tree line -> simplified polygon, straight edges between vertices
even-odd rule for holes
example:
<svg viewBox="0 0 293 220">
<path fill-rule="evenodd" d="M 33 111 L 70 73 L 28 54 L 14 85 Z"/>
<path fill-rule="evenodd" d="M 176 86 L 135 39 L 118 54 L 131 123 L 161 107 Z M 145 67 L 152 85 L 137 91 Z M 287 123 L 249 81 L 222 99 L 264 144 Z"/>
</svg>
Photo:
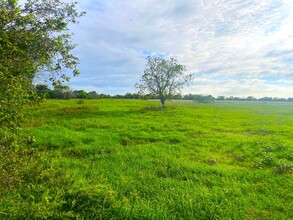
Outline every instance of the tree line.
<svg viewBox="0 0 293 220">
<path fill-rule="evenodd" d="M 83 90 L 71 90 L 69 86 L 57 85 L 52 89 L 49 88 L 48 85 L 39 84 L 35 86 L 37 92 L 40 97 L 50 99 L 160 99 L 159 95 L 150 94 L 132 93 L 127 93 L 123 95 L 119 94 L 113 95 L 98 93 L 94 91 L 87 92 Z M 170 95 L 169 99 L 178 100 L 193 100 L 202 103 L 208 103 L 212 102 L 216 100 L 233 101 L 266 101 L 289 102 L 293 102 L 293 98 L 264 97 L 258 98 L 252 97 L 254 96 L 242 97 L 231 96 L 227 97 L 225 96 L 221 96 L 213 97 L 212 95 L 188 94 L 183 95 L 179 93 L 174 95 Z"/>
</svg>

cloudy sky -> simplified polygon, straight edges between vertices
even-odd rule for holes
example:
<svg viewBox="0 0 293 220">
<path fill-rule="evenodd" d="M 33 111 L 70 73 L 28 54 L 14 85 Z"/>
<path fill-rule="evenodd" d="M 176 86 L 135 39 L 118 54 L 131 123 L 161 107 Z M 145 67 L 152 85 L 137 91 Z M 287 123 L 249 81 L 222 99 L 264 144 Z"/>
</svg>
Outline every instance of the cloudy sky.
<svg viewBox="0 0 293 220">
<path fill-rule="evenodd" d="M 71 88 L 110 94 L 123 94 L 127 92 L 135 92 L 134 84 L 139 81 L 139 77 L 143 72 L 145 65 L 145 57 L 149 55 L 168 57 L 174 57 L 182 64 L 186 65 L 188 73 L 194 73 L 196 77 L 192 85 L 184 89 L 182 93 L 204 94 L 247 97 L 251 95 L 257 97 L 269 96 L 276 97 L 293 97 L 293 0 L 287 0 L 159 0 L 79 0 L 80 9 L 87 12 L 86 16 L 81 19 L 79 25 L 71 27 L 75 35 L 74 40 L 79 46 L 73 51 L 80 59 L 80 76 L 73 78 L 70 83 Z"/>
</svg>

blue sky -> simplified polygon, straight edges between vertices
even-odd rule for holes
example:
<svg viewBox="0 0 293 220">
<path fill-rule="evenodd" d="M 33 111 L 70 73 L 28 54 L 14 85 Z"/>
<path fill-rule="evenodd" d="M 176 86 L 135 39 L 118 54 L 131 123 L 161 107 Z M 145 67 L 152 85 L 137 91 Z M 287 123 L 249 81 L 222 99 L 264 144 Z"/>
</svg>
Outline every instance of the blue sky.
<svg viewBox="0 0 293 220">
<path fill-rule="evenodd" d="M 182 93 L 210 94 L 214 96 L 250 96 L 261 97 L 265 96 L 280 97 L 293 97 L 293 0 L 287 0 L 168 0 L 125 0 L 79 0 L 79 9 L 87 12 L 86 16 L 81 19 L 79 25 L 70 27 L 74 34 L 73 41 L 79 45 L 73 53 L 80 58 L 80 76 L 73 78 L 70 83 L 71 88 L 110 94 L 123 94 L 127 92 L 135 92 L 134 84 L 139 81 L 139 76 L 143 73 L 146 55 L 155 55 L 167 57 L 175 57 L 182 64 L 186 65 L 188 73 L 195 73 L 196 78 L 192 84 L 184 89 Z"/>
</svg>

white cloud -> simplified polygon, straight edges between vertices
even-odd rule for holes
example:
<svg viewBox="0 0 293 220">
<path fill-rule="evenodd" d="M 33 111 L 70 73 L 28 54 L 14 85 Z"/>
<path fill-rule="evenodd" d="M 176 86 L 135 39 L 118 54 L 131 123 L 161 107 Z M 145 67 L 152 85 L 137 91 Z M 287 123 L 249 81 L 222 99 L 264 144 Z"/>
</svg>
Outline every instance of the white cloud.
<svg viewBox="0 0 293 220">
<path fill-rule="evenodd" d="M 184 89 L 184 93 L 192 93 L 208 95 L 210 94 L 216 97 L 222 95 L 229 96 L 242 97 L 253 96 L 258 98 L 267 96 L 274 97 L 283 97 L 287 98 L 292 97 L 293 91 L 293 83 L 289 84 L 288 83 L 279 82 L 272 84 L 260 79 L 245 79 L 237 80 L 233 79 L 219 80 L 205 78 L 204 77 L 199 79 L 190 87 Z"/>
<path fill-rule="evenodd" d="M 145 64 L 144 53 L 156 53 L 174 57 L 187 66 L 189 71 L 199 73 L 194 85 L 184 91 L 195 93 L 209 93 L 213 95 L 266 96 L 275 96 L 292 97 L 293 71 L 293 0 L 263 0 L 259 1 L 251 0 L 164 0 L 160 1 L 150 0 L 134 0 L 130 1 L 110 0 L 106 1 L 98 0 L 79 0 L 80 8 L 87 11 L 86 17 L 82 18 L 80 24 L 71 28 L 76 34 L 74 39 L 80 46 L 74 51 L 81 59 L 81 76 L 72 81 L 72 88 L 102 88 L 98 91 L 115 93 L 133 91 L 133 85 L 143 70 Z"/>
</svg>

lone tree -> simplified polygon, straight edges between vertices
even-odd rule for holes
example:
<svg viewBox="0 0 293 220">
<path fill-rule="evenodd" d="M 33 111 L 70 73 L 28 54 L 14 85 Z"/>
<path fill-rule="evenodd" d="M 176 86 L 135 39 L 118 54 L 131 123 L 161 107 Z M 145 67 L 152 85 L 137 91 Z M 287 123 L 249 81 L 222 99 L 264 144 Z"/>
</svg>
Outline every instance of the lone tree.
<svg viewBox="0 0 293 220">
<path fill-rule="evenodd" d="M 36 89 L 33 85 L 33 79 L 38 72 L 43 71 L 50 73 L 50 78 L 54 85 L 58 85 L 63 81 L 69 80 L 69 76 L 60 71 L 65 68 L 71 69 L 74 75 L 79 74 L 77 67 L 79 60 L 71 52 L 75 46 L 71 41 L 71 34 L 68 28 L 68 23 L 77 23 L 78 18 L 84 14 L 77 11 L 76 7 L 76 3 L 68 3 L 57 0 L 27 0 L 23 6 L 19 5 L 17 0 L 0 0 L 0 99 L 0 146 L 15 142 L 13 137 L 18 129 L 22 120 L 26 117 L 25 113 L 28 107 L 34 102 L 38 100 Z"/>
<path fill-rule="evenodd" d="M 146 68 L 140 80 L 140 84 L 136 84 L 135 86 L 139 91 L 140 93 L 147 94 L 155 95 L 159 96 L 162 106 L 164 109 L 166 99 L 173 95 L 174 95 L 181 91 L 184 85 L 188 84 L 193 78 L 193 74 L 185 74 L 186 68 L 185 66 L 178 63 L 176 59 L 170 57 L 170 60 L 166 60 L 162 58 L 158 57 L 153 57 L 149 56 L 145 59 L 147 60 Z"/>
</svg>

